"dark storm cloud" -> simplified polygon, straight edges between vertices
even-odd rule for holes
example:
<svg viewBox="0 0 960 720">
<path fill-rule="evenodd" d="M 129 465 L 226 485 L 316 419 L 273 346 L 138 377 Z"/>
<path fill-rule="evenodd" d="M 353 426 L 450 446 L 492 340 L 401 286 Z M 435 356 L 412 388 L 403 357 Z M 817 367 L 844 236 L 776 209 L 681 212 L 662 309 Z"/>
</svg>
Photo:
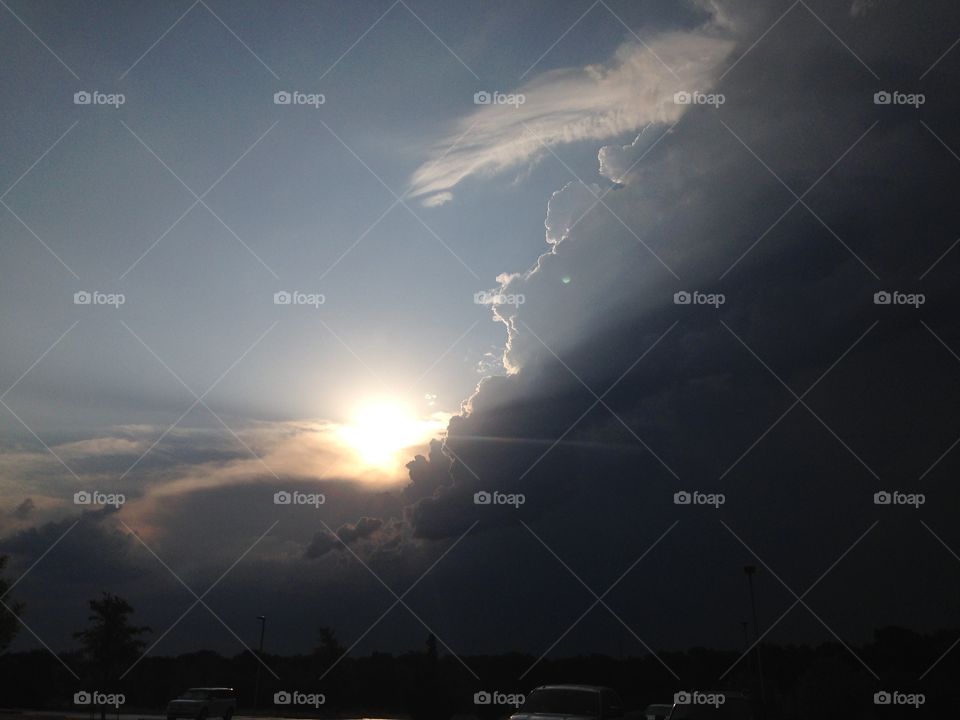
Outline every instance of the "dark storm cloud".
<svg viewBox="0 0 960 720">
<path fill-rule="evenodd" d="M 316 533 L 306 548 L 304 554 L 306 558 L 314 559 L 324 556 L 329 552 L 340 547 L 340 543 L 334 535 L 324 530 Z"/>
<path fill-rule="evenodd" d="M 23 570 L 51 548 L 56 547 L 30 575 L 32 582 L 42 577 L 57 578 L 57 582 L 70 583 L 93 587 L 105 587 L 129 581 L 142 575 L 145 568 L 138 557 L 136 540 L 122 530 L 116 522 L 118 511 L 111 507 L 104 507 L 18 531 L 0 539 L 0 553 L 8 554 L 19 561 Z"/>
<path fill-rule="evenodd" d="M 713 91 L 726 95 L 721 109 L 695 108 L 664 138 L 665 126 L 650 126 L 631 145 L 606 147 L 600 154 L 602 170 L 624 185 L 595 203 L 599 190 L 574 181 L 552 197 L 546 225 L 551 248 L 530 272 L 505 276 L 501 292 L 526 296 L 524 305 L 495 308 L 509 331 L 508 364 L 520 372 L 484 382 L 470 402 L 471 415 L 451 421 L 448 444 L 456 457 L 448 484 L 438 478 L 445 460 L 418 458 L 410 467 L 414 488 L 426 477 L 441 488 L 410 511 L 417 535 L 454 535 L 477 517 L 470 495 L 495 479 L 501 489 L 529 486 L 541 472 L 561 487 L 569 473 L 562 445 L 540 461 L 539 472 L 520 479 L 546 448 L 536 443 L 559 437 L 601 394 L 676 322 L 678 326 L 603 400 L 663 457 L 657 472 L 676 485 L 674 475 L 705 474 L 714 481 L 791 398 L 751 354 L 753 349 L 800 393 L 878 319 L 878 337 L 857 350 L 861 363 L 887 376 L 899 366 L 906 382 L 928 362 L 943 367 L 914 312 L 873 305 L 873 292 L 886 288 L 924 289 L 930 299 L 922 318 L 949 333 L 950 269 L 944 266 L 919 282 L 918 278 L 948 245 L 959 218 L 938 171 L 956 174 L 955 161 L 920 121 L 947 133 L 958 104 L 944 77 L 927 81 L 928 102 L 922 110 L 874 105 L 873 94 L 883 88 L 913 90 L 930 61 L 932 19 L 905 29 L 908 9 L 895 5 L 873 13 L 868 29 L 852 22 L 845 12 L 836 11 L 827 18 L 858 38 L 857 51 L 868 65 L 885 72 L 879 82 L 802 8 L 792 16 L 769 46 L 757 46 Z M 566 440 L 620 435 L 625 443 L 637 442 L 600 403 Z M 674 305 L 674 293 L 682 290 L 724 293 L 726 302 L 718 309 Z M 724 11 L 743 32 L 776 19 L 754 14 L 755 5 L 729 4 Z M 856 399 L 865 419 L 876 415 L 890 400 L 871 396 Z M 863 453 L 880 463 L 885 440 L 864 437 Z M 795 199 L 780 180 L 800 195 L 829 170 L 811 194 L 778 221 Z M 937 443 L 927 441 L 913 462 L 929 456 Z M 826 432 L 824 446 L 837 442 Z"/>
<path fill-rule="evenodd" d="M 324 530 L 316 533 L 305 550 L 305 557 L 312 559 L 321 557 L 332 550 L 343 549 L 345 545 L 352 545 L 358 541 L 372 536 L 384 526 L 384 522 L 381 518 L 369 517 L 362 517 L 354 523 L 345 523 L 336 531 L 335 536 L 328 531 Z"/>
<path fill-rule="evenodd" d="M 363 517 L 354 523 L 341 526 L 337 531 L 337 535 L 344 543 L 349 544 L 361 539 L 368 537 L 382 527 L 383 521 L 377 518 L 369 517 Z"/>
<path fill-rule="evenodd" d="M 430 444 L 428 456 L 418 455 L 406 465 L 409 473 L 410 483 L 403 490 L 403 498 L 411 503 L 433 495 L 439 487 L 449 484 L 450 480 L 449 474 L 451 461 L 443 452 L 442 441 L 434 439 Z"/>
<path fill-rule="evenodd" d="M 569 508 L 601 536 L 611 532 L 618 512 L 650 527 L 691 516 L 671 501 L 678 490 L 723 491 L 729 499 L 720 516 L 808 583 L 877 519 L 914 523 L 880 530 L 862 550 L 871 558 L 896 559 L 897 573 L 908 573 L 916 557 L 928 558 L 930 538 L 916 519 L 878 515 L 872 493 L 895 487 L 925 488 L 940 499 L 924 510 L 944 528 L 957 492 L 942 481 L 958 463 L 952 454 L 935 463 L 957 438 L 958 364 L 941 343 L 960 349 L 953 307 L 958 256 L 935 262 L 954 242 L 960 219 L 954 196 L 960 165 L 945 146 L 960 147 L 956 131 L 955 60 L 918 79 L 952 41 L 958 10 L 942 3 L 921 18 L 904 3 L 851 12 L 849 6 L 816 8 L 822 19 L 850 42 L 858 59 L 799 5 L 765 41 L 747 53 L 750 42 L 777 18 L 752 3 L 717 3 L 740 40 L 731 72 L 709 91 L 725 94 L 721 108 L 693 107 L 667 135 L 667 125 L 651 125 L 633 142 L 600 151 L 604 179 L 584 174 L 590 188 L 574 180 L 551 198 L 546 225 L 550 248 L 529 272 L 503 275 L 500 293 L 525 296 L 525 304 L 494 307 L 508 334 L 507 364 L 515 373 L 483 381 L 469 403 L 469 413 L 450 422 L 446 457 L 438 452 L 411 462 L 411 500 L 434 488 L 406 511 L 416 537 L 453 539 L 477 521 L 480 530 L 526 518 L 548 533 L 557 529 L 557 507 Z M 703 544 L 682 551 L 691 565 L 665 572 L 681 596 L 698 593 L 693 565 L 725 569 L 708 584 L 723 585 L 752 555 L 711 517 L 699 515 L 687 530 Z M 862 632 L 871 622 L 950 621 L 941 609 L 935 619 L 898 600 L 868 602 L 852 625 Z M 843 588 L 871 587 L 871 597 L 893 598 L 904 575 L 870 576 L 859 567 L 849 570 Z M 526 494 L 523 512 L 475 505 L 474 492 L 492 490 Z M 883 290 L 926 294 L 922 308 L 876 305 L 873 294 Z M 874 104 L 875 92 L 925 92 L 922 108 Z M 694 290 L 725 295 L 720 307 L 675 305 L 674 293 Z M 623 528 L 607 539 L 613 549 L 633 545 Z M 576 543 L 566 551 L 585 556 L 596 552 Z M 597 204 L 607 179 L 618 184 Z M 891 548 L 889 532 L 904 534 Z"/>
</svg>

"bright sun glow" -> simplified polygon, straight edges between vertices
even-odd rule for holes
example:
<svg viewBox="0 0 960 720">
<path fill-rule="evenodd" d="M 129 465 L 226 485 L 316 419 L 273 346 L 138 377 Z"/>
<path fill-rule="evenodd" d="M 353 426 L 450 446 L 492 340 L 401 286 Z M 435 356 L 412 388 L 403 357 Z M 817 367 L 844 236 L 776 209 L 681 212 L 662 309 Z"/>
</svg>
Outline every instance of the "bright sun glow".
<svg viewBox="0 0 960 720">
<path fill-rule="evenodd" d="M 436 420 L 418 420 L 410 409 L 399 403 L 391 402 L 377 402 L 363 407 L 356 413 L 351 423 L 341 428 L 341 436 L 344 442 L 355 451 L 365 465 L 383 468 L 393 465 L 397 462 L 402 451 L 412 446 L 425 442 L 436 429 Z"/>
</svg>

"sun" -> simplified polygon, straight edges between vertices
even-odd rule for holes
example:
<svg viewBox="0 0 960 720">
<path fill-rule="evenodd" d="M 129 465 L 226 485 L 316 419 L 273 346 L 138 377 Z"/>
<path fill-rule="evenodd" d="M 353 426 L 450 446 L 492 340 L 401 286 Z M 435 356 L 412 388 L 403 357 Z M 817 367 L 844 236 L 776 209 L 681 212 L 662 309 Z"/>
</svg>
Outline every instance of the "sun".
<svg viewBox="0 0 960 720">
<path fill-rule="evenodd" d="M 340 429 L 341 438 L 364 465 L 385 469 L 398 463 L 402 451 L 425 442 L 439 428 L 436 419 L 418 419 L 412 410 L 401 402 L 385 400 L 362 405 L 354 414 L 351 422 Z"/>
</svg>

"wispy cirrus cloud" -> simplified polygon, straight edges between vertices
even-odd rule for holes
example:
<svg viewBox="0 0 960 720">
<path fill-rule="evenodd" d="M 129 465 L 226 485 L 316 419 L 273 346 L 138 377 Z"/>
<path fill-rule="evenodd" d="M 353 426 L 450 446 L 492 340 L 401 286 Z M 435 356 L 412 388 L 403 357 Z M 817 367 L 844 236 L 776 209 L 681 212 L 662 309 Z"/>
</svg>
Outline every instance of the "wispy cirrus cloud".
<svg viewBox="0 0 960 720">
<path fill-rule="evenodd" d="M 411 194 L 427 206 L 441 205 L 453 199 L 452 189 L 469 176 L 491 176 L 540 158 L 552 146 L 586 140 L 606 140 L 651 124 L 676 122 L 688 106 L 674 103 L 674 93 L 681 90 L 705 90 L 713 85 L 719 67 L 735 45 L 723 36 L 715 22 L 698 32 L 668 32 L 642 44 L 630 42 L 620 46 L 608 63 L 547 71 L 510 93 L 521 102 L 480 104 L 475 111 L 458 121 L 456 127 L 434 147 L 427 161 L 413 173 Z"/>
</svg>

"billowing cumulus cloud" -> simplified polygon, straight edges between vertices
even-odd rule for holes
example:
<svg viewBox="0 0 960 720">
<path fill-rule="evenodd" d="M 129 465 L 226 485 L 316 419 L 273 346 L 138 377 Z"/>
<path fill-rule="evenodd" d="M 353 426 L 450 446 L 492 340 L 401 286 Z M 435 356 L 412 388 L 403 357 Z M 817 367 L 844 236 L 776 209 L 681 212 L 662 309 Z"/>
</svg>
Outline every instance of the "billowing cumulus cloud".
<svg viewBox="0 0 960 720">
<path fill-rule="evenodd" d="M 413 502 L 433 495 L 439 487 L 448 483 L 451 461 L 443 452 L 442 441 L 435 439 L 431 442 L 428 456 L 418 455 L 407 465 L 410 482 L 403 490 L 404 499 Z"/>
<path fill-rule="evenodd" d="M 316 534 L 308 545 L 305 551 L 305 557 L 312 559 L 319 558 L 331 551 L 352 545 L 358 541 L 368 538 L 381 529 L 385 522 L 379 518 L 369 517 L 362 517 L 354 523 L 346 523 L 336 530 L 335 536 L 326 530 L 321 531 Z"/>
<path fill-rule="evenodd" d="M 340 543 L 335 536 L 327 531 L 319 531 L 313 538 L 305 549 L 305 557 L 310 558 L 316 558 L 321 557 L 331 551 L 341 547 Z"/>
<path fill-rule="evenodd" d="M 378 518 L 368 517 L 362 517 L 357 522 L 341 526 L 337 532 L 338 537 L 345 543 L 350 544 L 360 539 L 368 537 L 382 527 L 383 521 Z"/>
</svg>

